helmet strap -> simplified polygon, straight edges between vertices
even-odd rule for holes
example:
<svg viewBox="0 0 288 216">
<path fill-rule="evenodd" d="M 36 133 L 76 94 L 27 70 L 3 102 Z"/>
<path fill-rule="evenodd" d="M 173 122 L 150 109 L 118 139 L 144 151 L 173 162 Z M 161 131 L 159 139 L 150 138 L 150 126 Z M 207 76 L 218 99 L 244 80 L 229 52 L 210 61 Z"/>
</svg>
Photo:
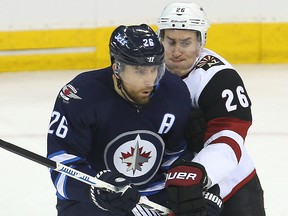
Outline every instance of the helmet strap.
<svg viewBox="0 0 288 216">
<path fill-rule="evenodd" d="M 116 79 L 118 89 L 121 90 L 122 88 L 122 81 L 120 77 L 118 75 L 114 74 Z"/>
<path fill-rule="evenodd" d="M 142 107 L 142 105 L 139 105 L 134 102 L 129 95 L 130 94 L 126 91 L 124 86 L 123 83 L 122 79 L 118 76 L 120 75 L 114 73 L 114 75 L 116 79 L 117 87 L 120 91 L 124 98 L 124 99 L 130 103 L 138 109 Z"/>
<path fill-rule="evenodd" d="M 129 95 L 129 93 L 124 89 L 126 88 L 122 85 L 122 81 L 121 84 L 120 88 L 118 87 L 120 90 L 122 94 L 126 100 L 127 101 L 132 104 L 132 105 L 138 109 L 142 108 L 142 105 L 140 105 L 134 102 Z"/>
</svg>

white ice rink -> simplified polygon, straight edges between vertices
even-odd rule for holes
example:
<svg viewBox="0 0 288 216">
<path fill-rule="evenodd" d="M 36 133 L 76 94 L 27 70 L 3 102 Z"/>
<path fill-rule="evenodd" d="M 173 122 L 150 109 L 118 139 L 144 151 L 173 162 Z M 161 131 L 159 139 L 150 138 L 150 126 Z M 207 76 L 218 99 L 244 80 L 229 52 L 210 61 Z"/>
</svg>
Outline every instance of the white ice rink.
<svg viewBox="0 0 288 216">
<path fill-rule="evenodd" d="M 252 102 L 252 107 L 254 122 L 249 131 L 246 143 L 247 147 L 255 162 L 265 194 L 265 204 L 267 216 L 288 216 L 288 201 L 287 197 L 288 191 L 287 183 L 288 151 L 288 65 L 235 65 L 244 81 Z M 55 98 L 60 88 L 81 71 L 55 71 L 51 72 L 34 72 L 0 73 L 0 138 L 41 155 L 46 156 L 46 133 Z M 55 190 L 50 180 L 48 169 L 43 166 L 0 148 L 0 216 L 56 216 L 55 203 Z"/>
</svg>

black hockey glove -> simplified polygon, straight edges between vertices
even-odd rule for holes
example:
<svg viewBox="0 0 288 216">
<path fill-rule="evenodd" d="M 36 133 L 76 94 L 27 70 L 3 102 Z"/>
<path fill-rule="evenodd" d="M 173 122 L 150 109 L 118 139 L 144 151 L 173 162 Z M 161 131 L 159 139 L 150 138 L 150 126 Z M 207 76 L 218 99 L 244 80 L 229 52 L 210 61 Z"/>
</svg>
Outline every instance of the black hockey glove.
<svg viewBox="0 0 288 216">
<path fill-rule="evenodd" d="M 175 216 L 207 216 L 207 205 L 205 200 L 203 196 L 203 191 L 208 182 L 208 178 L 204 167 L 200 164 L 193 162 L 181 160 L 174 165 L 168 172 L 166 183 L 166 185 L 168 196 L 168 204 L 170 208 L 173 212 Z"/>
<path fill-rule="evenodd" d="M 207 215 L 210 216 L 220 216 L 221 213 L 223 209 L 223 202 L 220 196 L 220 189 L 218 185 L 218 183 L 203 193 L 205 201 L 206 201 L 207 207 Z"/>
<path fill-rule="evenodd" d="M 96 176 L 96 178 L 116 186 L 125 187 L 126 190 L 119 192 L 109 192 L 98 189 L 91 186 L 90 193 L 91 198 L 94 204 L 103 210 L 111 212 L 117 215 L 125 215 L 129 213 L 136 205 L 139 201 L 140 197 L 140 194 L 135 186 L 131 184 L 125 177 L 125 176 L 118 172 L 114 172 L 109 170 L 105 170 L 100 172 Z"/>
<path fill-rule="evenodd" d="M 200 152 L 203 147 L 203 144 L 204 136 L 207 126 L 207 124 L 204 112 L 201 110 L 195 109 L 191 109 L 191 112 L 189 118 L 189 122 L 186 129 L 186 133 L 185 134 L 188 145 L 188 149 L 194 152 Z"/>
</svg>

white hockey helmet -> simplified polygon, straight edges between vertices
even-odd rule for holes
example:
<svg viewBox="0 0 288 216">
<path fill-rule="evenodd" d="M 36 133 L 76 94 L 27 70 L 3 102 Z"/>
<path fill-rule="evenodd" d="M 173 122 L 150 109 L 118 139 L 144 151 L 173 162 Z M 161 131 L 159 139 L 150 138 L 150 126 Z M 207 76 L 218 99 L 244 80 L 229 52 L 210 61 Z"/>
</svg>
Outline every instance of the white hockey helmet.
<svg viewBox="0 0 288 216">
<path fill-rule="evenodd" d="M 202 7 L 198 4 L 194 2 L 177 2 L 177 1 L 169 4 L 165 7 L 161 15 L 158 19 L 158 29 L 161 34 L 161 30 L 169 29 L 192 30 L 200 32 L 202 46 L 204 46 L 206 42 L 206 37 L 207 31 L 209 27 L 209 23 L 206 17 L 206 15 Z"/>
</svg>

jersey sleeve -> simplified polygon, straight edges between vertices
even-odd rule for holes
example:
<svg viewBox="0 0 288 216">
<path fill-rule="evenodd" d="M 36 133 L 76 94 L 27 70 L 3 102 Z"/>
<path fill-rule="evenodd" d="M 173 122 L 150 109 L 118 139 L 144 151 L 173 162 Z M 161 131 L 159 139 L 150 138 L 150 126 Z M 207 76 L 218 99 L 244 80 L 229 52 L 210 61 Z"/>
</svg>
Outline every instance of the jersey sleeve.
<svg viewBox="0 0 288 216">
<path fill-rule="evenodd" d="M 244 150 L 244 143 L 248 130 L 252 123 L 251 106 L 251 102 L 248 96 L 246 89 L 242 80 L 238 73 L 233 69 L 225 69 L 218 72 L 212 77 L 204 88 L 199 97 L 198 103 L 205 115 L 207 122 L 207 127 L 204 136 L 204 147 L 192 161 L 198 162 L 205 166 L 207 173 L 213 184 L 217 183 L 222 179 L 228 176 L 237 165 L 246 151 Z"/>
<path fill-rule="evenodd" d="M 47 156 L 50 159 L 90 175 L 95 176 L 95 171 L 92 170 L 86 158 L 90 148 L 92 140 L 91 128 L 93 128 L 92 120 L 88 118 L 89 114 L 89 104 L 83 93 L 77 92 L 77 89 L 82 88 L 76 83 L 71 82 L 63 87 L 58 96 L 55 103 L 54 109 L 51 116 L 47 140 L 48 152 Z M 90 186 L 60 173 L 51 170 L 51 177 L 55 187 L 57 190 L 57 197 L 60 199 L 71 199 L 83 202 L 90 202 L 88 194 Z M 92 119 L 93 117 L 93 115 L 90 115 Z"/>
</svg>

